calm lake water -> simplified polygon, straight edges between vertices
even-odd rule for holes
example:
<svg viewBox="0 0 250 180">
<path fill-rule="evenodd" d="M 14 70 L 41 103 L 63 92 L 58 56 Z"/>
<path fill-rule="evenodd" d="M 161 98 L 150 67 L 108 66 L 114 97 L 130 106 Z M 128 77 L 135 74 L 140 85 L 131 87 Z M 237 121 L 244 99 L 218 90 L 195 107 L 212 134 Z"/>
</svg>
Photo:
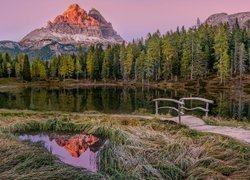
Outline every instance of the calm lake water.
<svg viewBox="0 0 250 180">
<path fill-rule="evenodd" d="M 81 134 L 73 135 L 69 135 L 47 134 L 38 134 L 36 135 L 24 135 L 18 136 L 18 139 L 25 141 L 30 141 L 34 143 L 40 143 L 49 151 L 63 162 L 70 165 L 77 167 L 83 168 L 93 172 L 97 172 L 99 168 L 100 160 L 100 155 L 99 151 L 104 143 L 104 141 L 99 138 L 92 135 Z"/>
<path fill-rule="evenodd" d="M 157 89 L 142 87 L 138 88 L 124 87 L 102 87 L 84 87 L 72 89 L 40 87 L 9 90 L 0 90 L 0 108 L 15 109 L 45 110 L 50 111 L 65 111 L 76 112 L 97 111 L 107 113 L 124 113 L 143 112 L 154 113 L 154 106 L 153 99 L 162 97 L 165 98 L 170 98 L 179 99 L 183 97 L 202 97 L 214 100 L 214 104 L 210 106 L 210 115 L 217 115 L 221 117 L 232 118 L 240 120 L 246 120 L 250 121 L 250 94 L 248 94 L 239 90 L 230 92 L 227 90 L 208 91 L 202 90 L 187 90 Z M 186 106 L 193 107 L 197 105 L 202 105 L 194 102 L 190 102 Z M 162 110 L 161 113 L 168 113 L 168 110 Z M 186 114 L 199 113 L 197 112 L 186 112 Z"/>
</svg>

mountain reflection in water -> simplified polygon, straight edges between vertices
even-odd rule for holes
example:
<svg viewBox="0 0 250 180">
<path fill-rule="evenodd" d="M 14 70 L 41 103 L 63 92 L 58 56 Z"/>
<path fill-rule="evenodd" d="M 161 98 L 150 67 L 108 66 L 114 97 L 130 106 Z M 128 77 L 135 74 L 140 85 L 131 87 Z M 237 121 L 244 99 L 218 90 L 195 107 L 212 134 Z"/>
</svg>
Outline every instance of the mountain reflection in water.
<svg viewBox="0 0 250 180">
<path fill-rule="evenodd" d="M 51 153 L 57 157 L 63 162 L 70 165 L 77 167 L 84 168 L 90 171 L 94 172 L 98 172 L 99 162 L 99 151 L 103 144 L 103 140 L 97 137 L 83 133 L 84 134 L 70 135 L 47 134 L 29 135 L 22 135 L 18 137 L 21 140 L 28 140 L 34 143 L 42 143 L 46 149 L 48 149 Z"/>
</svg>

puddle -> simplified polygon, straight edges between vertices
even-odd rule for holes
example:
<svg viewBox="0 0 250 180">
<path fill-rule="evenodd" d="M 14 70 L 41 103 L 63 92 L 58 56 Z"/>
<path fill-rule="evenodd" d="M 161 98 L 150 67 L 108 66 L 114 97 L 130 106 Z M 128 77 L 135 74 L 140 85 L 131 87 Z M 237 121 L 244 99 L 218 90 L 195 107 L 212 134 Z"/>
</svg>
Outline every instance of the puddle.
<svg viewBox="0 0 250 180">
<path fill-rule="evenodd" d="M 60 159 L 63 162 L 70 165 L 86 169 L 92 172 L 96 172 L 99 170 L 100 156 L 99 152 L 101 148 L 104 144 L 104 140 L 100 138 L 90 135 L 83 134 L 71 135 L 46 134 L 29 135 L 22 135 L 17 138 L 21 140 L 26 140 L 30 141 L 34 143 L 42 143 L 44 147 L 50 151 L 54 155 Z"/>
</svg>

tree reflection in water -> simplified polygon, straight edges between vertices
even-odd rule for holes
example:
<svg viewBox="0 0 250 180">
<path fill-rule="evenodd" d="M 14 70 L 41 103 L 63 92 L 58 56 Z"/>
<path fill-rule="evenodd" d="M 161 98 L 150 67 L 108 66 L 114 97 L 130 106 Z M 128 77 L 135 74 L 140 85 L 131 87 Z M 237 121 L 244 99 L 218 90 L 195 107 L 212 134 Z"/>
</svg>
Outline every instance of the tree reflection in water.
<svg viewBox="0 0 250 180">
<path fill-rule="evenodd" d="M 154 104 L 152 100 L 160 97 L 178 99 L 185 97 L 202 97 L 213 100 L 215 103 L 211 107 L 210 115 L 226 118 L 231 118 L 239 120 L 250 120 L 250 94 L 241 90 L 234 91 L 226 90 L 208 90 L 203 89 L 199 90 L 169 89 L 156 89 L 145 87 L 110 87 L 106 86 L 104 87 L 85 87 L 69 89 L 61 88 L 36 87 L 12 90 L 13 91 L 0 91 L 0 108 L 15 109 L 27 109 L 43 111 L 61 111 L 74 112 L 97 111 L 107 113 L 132 113 L 141 109 L 149 113 L 154 113 Z M 187 106 L 195 106 L 200 104 L 194 104 L 197 102 L 187 102 Z M 164 113 L 169 113 L 168 111 L 162 111 Z"/>
</svg>

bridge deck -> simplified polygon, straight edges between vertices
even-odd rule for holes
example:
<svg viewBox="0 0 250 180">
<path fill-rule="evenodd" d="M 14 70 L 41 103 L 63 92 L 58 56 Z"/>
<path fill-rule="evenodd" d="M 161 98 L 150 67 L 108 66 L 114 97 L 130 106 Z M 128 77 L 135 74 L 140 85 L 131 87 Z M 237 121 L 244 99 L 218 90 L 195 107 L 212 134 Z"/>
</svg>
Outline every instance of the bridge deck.
<svg viewBox="0 0 250 180">
<path fill-rule="evenodd" d="M 250 143 L 250 130 L 238 127 L 219 126 L 215 126 L 207 125 L 202 119 L 192 116 L 182 116 L 182 124 L 186 125 L 191 129 L 193 129 L 201 132 L 205 132 L 214 133 L 227 136 L 235 139 L 246 143 Z M 163 121 L 166 120 L 173 121 L 178 123 L 178 118 L 174 117 L 176 118 L 168 118 L 162 119 Z"/>
</svg>

